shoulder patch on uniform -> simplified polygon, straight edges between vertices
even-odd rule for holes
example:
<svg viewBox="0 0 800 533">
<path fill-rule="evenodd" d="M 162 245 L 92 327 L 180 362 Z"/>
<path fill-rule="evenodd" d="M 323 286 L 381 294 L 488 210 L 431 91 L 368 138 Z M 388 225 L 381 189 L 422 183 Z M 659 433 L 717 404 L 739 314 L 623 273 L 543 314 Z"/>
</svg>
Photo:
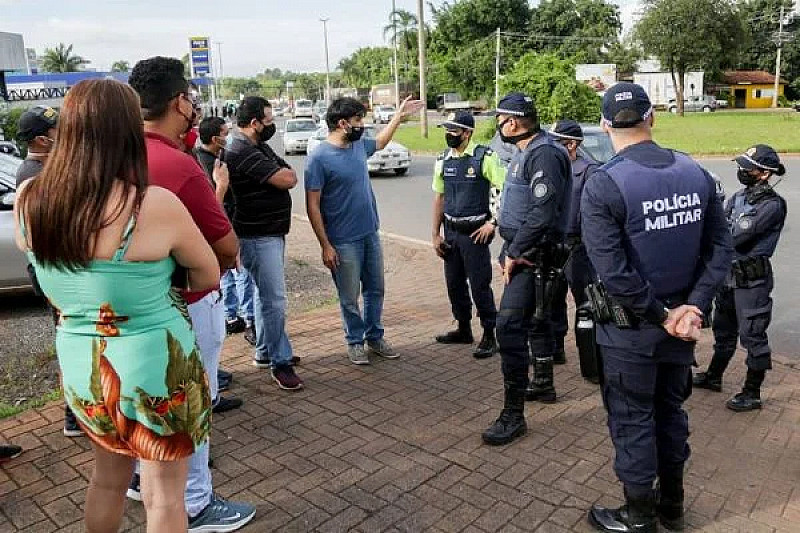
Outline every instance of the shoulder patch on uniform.
<svg viewBox="0 0 800 533">
<path fill-rule="evenodd" d="M 537 198 L 542 198 L 547 195 L 549 188 L 548 190 L 548 185 L 545 183 L 539 183 L 535 185 L 534 190 L 534 196 Z"/>
<path fill-rule="evenodd" d="M 749 217 L 742 217 L 739 221 L 739 227 L 743 230 L 747 230 L 751 227 L 752 223 Z"/>
</svg>

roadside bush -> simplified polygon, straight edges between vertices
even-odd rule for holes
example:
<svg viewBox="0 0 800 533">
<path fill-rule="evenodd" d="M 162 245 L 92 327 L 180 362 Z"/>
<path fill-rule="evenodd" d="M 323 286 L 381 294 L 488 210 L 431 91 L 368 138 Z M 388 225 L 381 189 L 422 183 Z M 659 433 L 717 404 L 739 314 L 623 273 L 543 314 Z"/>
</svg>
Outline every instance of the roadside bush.
<svg viewBox="0 0 800 533">
<path fill-rule="evenodd" d="M 490 119 L 478 121 L 476 125 L 475 131 L 473 136 L 476 141 L 488 143 L 493 137 L 495 135 L 497 122 L 495 118 L 490 118 Z"/>
<path fill-rule="evenodd" d="M 601 98 L 585 84 L 576 80 L 574 64 L 569 61 L 560 59 L 555 54 L 539 54 L 531 52 L 522 56 L 501 82 L 502 92 L 521 91 L 534 98 L 541 123 L 549 123 L 568 118 L 583 122 L 598 122 L 600 118 Z"/>
<path fill-rule="evenodd" d="M 11 109 L 0 111 L 0 129 L 2 132 L 5 140 L 14 142 L 18 147 L 23 157 L 27 156 L 27 145 L 24 143 L 19 143 L 16 138 L 17 136 L 19 119 L 23 112 L 27 111 L 27 108 L 11 108 Z"/>
</svg>

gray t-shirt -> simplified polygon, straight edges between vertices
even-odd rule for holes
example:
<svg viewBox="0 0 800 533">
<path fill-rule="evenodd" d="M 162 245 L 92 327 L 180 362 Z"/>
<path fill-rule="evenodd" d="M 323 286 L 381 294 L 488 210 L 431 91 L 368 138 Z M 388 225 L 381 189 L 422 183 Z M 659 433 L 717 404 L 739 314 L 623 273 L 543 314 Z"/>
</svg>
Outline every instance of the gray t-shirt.
<svg viewBox="0 0 800 533">
<path fill-rule="evenodd" d="M 18 169 L 16 177 L 17 188 L 25 181 L 36 176 L 42 171 L 44 164 L 42 161 L 35 159 L 25 159 Z"/>
</svg>

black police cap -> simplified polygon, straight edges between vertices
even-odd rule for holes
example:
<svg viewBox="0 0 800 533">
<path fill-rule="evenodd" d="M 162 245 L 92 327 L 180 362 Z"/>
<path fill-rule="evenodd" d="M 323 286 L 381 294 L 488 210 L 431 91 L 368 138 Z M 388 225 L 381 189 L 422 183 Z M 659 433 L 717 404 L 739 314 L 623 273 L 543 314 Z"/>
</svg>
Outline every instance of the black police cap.
<svg viewBox="0 0 800 533">
<path fill-rule="evenodd" d="M 577 121 L 569 119 L 565 119 L 556 122 L 551 128 L 549 133 L 553 136 L 559 139 L 581 141 L 584 139 L 582 129 Z"/>
<path fill-rule="evenodd" d="M 767 170 L 779 176 L 785 174 L 785 168 L 778 155 L 772 147 L 764 144 L 758 144 L 751 147 L 744 153 L 738 156 L 734 159 L 739 166 L 747 170 Z"/>
</svg>

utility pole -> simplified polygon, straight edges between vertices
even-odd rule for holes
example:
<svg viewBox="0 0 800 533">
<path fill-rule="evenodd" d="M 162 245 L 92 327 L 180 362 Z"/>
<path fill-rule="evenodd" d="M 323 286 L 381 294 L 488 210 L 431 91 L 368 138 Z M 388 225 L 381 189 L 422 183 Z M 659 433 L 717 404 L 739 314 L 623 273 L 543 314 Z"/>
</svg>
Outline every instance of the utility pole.
<svg viewBox="0 0 800 533">
<path fill-rule="evenodd" d="M 327 22 L 331 19 L 327 18 L 320 18 L 320 20 L 323 24 L 324 33 L 325 51 L 326 75 L 326 91 L 325 98 L 326 108 L 330 106 L 330 95 L 331 91 L 330 84 L 329 53 L 328 49 Z"/>
<path fill-rule="evenodd" d="M 773 108 L 778 108 L 778 96 L 780 77 L 783 36 L 784 12 L 784 5 L 781 5 L 779 23 L 779 30 L 776 36 L 777 51 L 776 62 L 776 70 L 772 103 Z"/>
<path fill-rule="evenodd" d="M 419 68 L 420 100 L 424 103 L 421 112 L 421 131 L 423 138 L 428 138 L 427 103 L 426 78 L 426 42 L 424 16 L 424 9 L 423 0 L 418 0 L 418 28 Z"/>
<path fill-rule="evenodd" d="M 499 102 L 499 91 L 500 69 L 501 38 L 500 28 L 498 27 L 496 31 L 496 50 L 495 73 L 495 109 Z"/>
<path fill-rule="evenodd" d="M 221 96 L 222 90 L 223 66 L 221 48 L 223 42 L 219 41 L 216 41 L 217 48 L 218 64 L 218 76 L 215 80 L 215 84 L 217 84 L 217 78 L 219 81 L 218 92 Z M 216 109 L 217 103 L 215 100 L 214 105 Z"/>
<path fill-rule="evenodd" d="M 394 73 L 395 95 L 395 109 L 399 109 L 400 102 L 399 74 L 397 52 L 397 24 L 396 1 L 392 0 L 392 14 L 391 12 L 393 29 L 393 55 Z"/>
</svg>

